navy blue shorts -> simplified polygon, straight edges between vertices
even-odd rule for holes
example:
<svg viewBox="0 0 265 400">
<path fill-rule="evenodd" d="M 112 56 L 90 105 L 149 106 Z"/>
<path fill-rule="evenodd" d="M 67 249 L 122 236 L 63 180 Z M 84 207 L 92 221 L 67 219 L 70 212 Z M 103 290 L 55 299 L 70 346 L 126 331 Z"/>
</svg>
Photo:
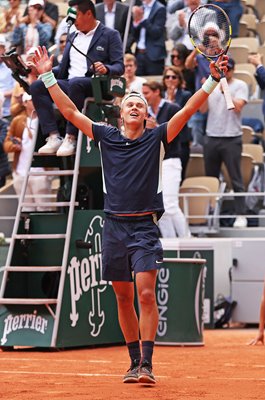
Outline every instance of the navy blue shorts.
<svg viewBox="0 0 265 400">
<path fill-rule="evenodd" d="M 103 231 L 102 256 L 103 271 L 102 278 L 107 281 L 133 281 L 132 272 L 136 273 L 151 270 L 155 270 L 160 268 L 163 260 L 163 251 L 161 243 L 159 239 L 159 230 L 151 215 L 140 217 L 122 217 L 106 215 Z"/>
</svg>

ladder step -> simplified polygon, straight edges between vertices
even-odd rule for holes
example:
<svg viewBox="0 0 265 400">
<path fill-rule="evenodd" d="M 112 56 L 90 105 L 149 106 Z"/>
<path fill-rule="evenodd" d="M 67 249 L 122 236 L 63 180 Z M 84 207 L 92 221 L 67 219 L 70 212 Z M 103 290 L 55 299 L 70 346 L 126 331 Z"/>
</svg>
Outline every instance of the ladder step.
<svg viewBox="0 0 265 400">
<path fill-rule="evenodd" d="M 72 204 L 69 202 L 38 202 L 37 205 L 39 207 L 58 207 L 69 206 Z M 30 207 L 34 206 L 34 203 L 23 202 L 22 205 L 22 207 Z M 77 202 L 75 202 L 74 205 L 77 206 L 80 204 Z"/>
<path fill-rule="evenodd" d="M 5 271 L 14 272 L 47 272 L 45 271 L 52 272 L 61 271 L 63 267 L 59 266 L 7 266 L 3 268 Z"/>
<path fill-rule="evenodd" d="M 57 304 L 57 299 L 37 299 L 39 298 L 32 299 L 14 298 L 0 298 L 0 304 L 16 304 L 33 305 L 52 304 Z"/>
<path fill-rule="evenodd" d="M 74 170 L 46 170 L 42 171 L 29 171 L 28 175 L 31 176 L 61 176 L 72 175 L 74 174 Z"/>
<path fill-rule="evenodd" d="M 66 238 L 66 234 L 17 234 L 12 236 L 16 239 L 64 239 Z"/>
</svg>

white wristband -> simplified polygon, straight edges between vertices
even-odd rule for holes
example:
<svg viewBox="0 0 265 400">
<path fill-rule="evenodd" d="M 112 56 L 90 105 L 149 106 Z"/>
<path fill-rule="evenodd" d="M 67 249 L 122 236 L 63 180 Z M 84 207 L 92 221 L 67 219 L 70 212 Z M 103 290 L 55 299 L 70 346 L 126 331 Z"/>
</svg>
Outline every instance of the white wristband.
<svg viewBox="0 0 265 400">
<path fill-rule="evenodd" d="M 52 71 L 47 71 L 49 72 L 44 73 L 39 76 L 43 82 L 46 88 L 48 88 L 56 84 L 57 82 L 57 81 Z"/>
<path fill-rule="evenodd" d="M 218 84 L 219 82 L 213 79 L 211 75 L 210 75 L 204 83 L 203 82 L 202 89 L 208 94 L 212 93 L 212 92 Z"/>
</svg>

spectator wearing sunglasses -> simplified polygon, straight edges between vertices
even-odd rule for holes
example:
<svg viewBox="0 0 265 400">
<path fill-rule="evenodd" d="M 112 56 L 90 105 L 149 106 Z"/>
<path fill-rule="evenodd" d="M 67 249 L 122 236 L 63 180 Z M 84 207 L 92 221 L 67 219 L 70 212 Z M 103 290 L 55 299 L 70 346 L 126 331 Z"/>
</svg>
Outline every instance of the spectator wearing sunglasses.
<svg viewBox="0 0 265 400">
<path fill-rule="evenodd" d="M 53 66 L 55 66 L 59 65 L 62 59 L 64 50 L 66 45 L 67 39 L 67 33 L 62 33 L 60 37 L 58 45 L 56 46 L 57 48 L 55 54 L 55 56 L 53 62 Z"/>
<path fill-rule="evenodd" d="M 173 66 L 167 66 L 164 71 L 163 78 L 164 96 L 167 101 L 172 102 L 178 104 L 182 109 L 191 96 L 193 96 L 191 92 L 186 90 L 183 88 L 184 82 L 183 76 L 181 72 L 177 67 Z M 183 180 L 185 177 L 185 173 L 190 154 L 190 144 L 192 140 L 191 130 L 186 124 L 183 128 L 179 135 L 180 145 L 180 156 L 182 167 L 181 179 Z"/>
<path fill-rule="evenodd" d="M 187 57 L 189 56 L 190 52 L 184 44 L 179 43 L 175 45 L 176 46 L 172 49 L 171 56 L 171 62 L 172 66 L 177 67 L 182 73 L 184 79 L 183 86 L 186 90 L 190 91 L 193 94 L 195 91 L 195 79 L 194 72 L 189 69 L 186 68 L 185 63 Z"/>
</svg>

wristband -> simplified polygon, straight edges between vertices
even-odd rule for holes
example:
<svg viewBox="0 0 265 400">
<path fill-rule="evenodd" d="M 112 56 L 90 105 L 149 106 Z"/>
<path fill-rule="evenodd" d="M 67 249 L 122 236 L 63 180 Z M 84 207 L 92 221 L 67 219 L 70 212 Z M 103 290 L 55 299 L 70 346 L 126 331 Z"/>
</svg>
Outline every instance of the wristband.
<svg viewBox="0 0 265 400">
<path fill-rule="evenodd" d="M 210 75 L 207 79 L 202 86 L 202 89 L 208 94 L 212 93 L 212 92 L 218 84 L 219 82 L 214 79 L 212 79 L 214 78 Z"/>
<path fill-rule="evenodd" d="M 44 84 L 46 88 L 48 88 L 56 84 L 57 82 L 57 81 L 52 71 L 47 71 L 49 72 L 44 73 L 39 76 Z"/>
</svg>

